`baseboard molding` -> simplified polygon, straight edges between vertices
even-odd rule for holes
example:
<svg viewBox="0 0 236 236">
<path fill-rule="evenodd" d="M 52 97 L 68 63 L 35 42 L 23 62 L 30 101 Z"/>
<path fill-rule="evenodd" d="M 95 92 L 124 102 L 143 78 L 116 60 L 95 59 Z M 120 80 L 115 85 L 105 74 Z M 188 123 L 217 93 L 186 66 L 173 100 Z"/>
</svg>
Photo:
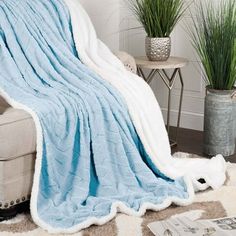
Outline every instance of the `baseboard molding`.
<svg viewBox="0 0 236 236">
<path fill-rule="evenodd" d="M 183 111 L 182 110 L 181 117 L 180 127 L 190 129 L 202 131 L 203 130 L 204 116 L 203 114 L 189 112 Z M 176 126 L 177 122 L 178 115 L 178 111 L 176 110 L 171 110 L 170 115 L 170 122 L 171 126 Z M 166 108 L 162 108 L 163 116 L 166 123 L 167 114 L 167 110 Z"/>
</svg>

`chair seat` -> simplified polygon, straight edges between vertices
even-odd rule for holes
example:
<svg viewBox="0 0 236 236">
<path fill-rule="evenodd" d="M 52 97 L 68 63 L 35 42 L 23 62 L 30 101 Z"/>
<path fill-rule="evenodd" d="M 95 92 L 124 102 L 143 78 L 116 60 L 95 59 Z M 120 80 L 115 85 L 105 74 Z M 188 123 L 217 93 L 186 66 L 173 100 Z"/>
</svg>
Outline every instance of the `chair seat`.
<svg viewBox="0 0 236 236">
<path fill-rule="evenodd" d="M 36 152 L 36 131 L 34 122 L 31 116 L 27 112 L 7 106 L 1 106 L 0 109 L 0 161 L 4 161 L 31 154 Z"/>
</svg>

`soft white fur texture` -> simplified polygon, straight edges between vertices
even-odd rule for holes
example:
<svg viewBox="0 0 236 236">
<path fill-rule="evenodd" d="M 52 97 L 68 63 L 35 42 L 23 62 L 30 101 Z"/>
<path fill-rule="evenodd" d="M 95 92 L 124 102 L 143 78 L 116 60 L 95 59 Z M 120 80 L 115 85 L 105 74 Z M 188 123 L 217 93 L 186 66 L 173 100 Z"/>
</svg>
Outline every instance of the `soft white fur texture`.
<svg viewBox="0 0 236 236">
<path fill-rule="evenodd" d="M 81 230 L 86 228 L 94 224 L 98 225 L 102 225 L 111 220 L 120 212 L 131 216 L 135 216 L 140 217 L 144 215 L 146 211 L 150 209 L 152 210 L 159 211 L 164 209 L 168 207 L 173 203 L 177 205 L 183 206 L 191 204 L 194 198 L 194 192 L 190 178 L 187 176 L 184 177 L 184 181 L 185 181 L 189 198 L 185 199 L 181 199 L 176 197 L 170 197 L 166 199 L 163 203 L 159 205 L 155 205 L 150 203 L 144 203 L 139 210 L 140 211 L 135 211 L 127 207 L 124 203 L 120 202 L 114 202 L 111 208 L 110 214 L 102 218 L 98 218 L 92 217 L 82 223 L 70 228 L 54 228 L 46 222 L 43 221 L 38 214 L 37 198 L 39 190 L 39 186 L 42 160 L 42 155 L 43 151 L 42 146 L 42 130 L 40 122 L 37 115 L 33 110 L 26 106 L 14 100 L 0 87 L 0 94 L 11 106 L 15 108 L 24 110 L 32 116 L 36 126 L 37 136 L 37 156 L 36 160 L 34 177 L 33 181 L 33 185 L 30 204 L 31 215 L 35 223 L 42 228 L 53 234 L 64 233 L 74 233 Z"/>
<path fill-rule="evenodd" d="M 71 14 L 74 39 L 81 60 L 105 79 L 118 89 L 123 96 L 128 106 L 131 118 L 146 150 L 152 159 L 153 163 L 167 176 L 173 179 L 183 176 L 186 184 L 189 195 L 189 199 L 182 199 L 171 197 L 167 198 L 161 205 L 155 205 L 148 203 L 143 204 L 138 212 L 134 211 L 121 202 L 117 202 L 112 205 L 110 214 L 102 218 L 91 218 L 84 222 L 69 229 L 59 228 L 55 229 L 40 219 L 37 209 L 37 199 L 39 188 L 42 154 L 42 131 L 39 119 L 34 111 L 27 107 L 13 100 L 0 88 L 0 93 L 6 100 L 11 105 L 16 108 L 22 109 L 30 113 L 35 121 L 37 132 L 37 155 L 31 201 L 31 212 L 34 222 L 51 233 L 73 233 L 94 224 L 100 225 L 107 222 L 116 216 L 117 212 L 121 212 L 129 215 L 138 216 L 142 216 L 149 209 L 158 211 L 168 207 L 173 203 L 181 206 L 190 204 L 193 200 L 194 195 L 194 191 L 204 190 L 210 186 L 214 188 L 218 188 L 224 183 L 226 167 L 223 157 L 219 155 L 210 160 L 204 159 L 172 158 L 168 138 L 160 108 L 153 93 L 148 85 L 142 79 L 126 70 L 123 65 L 97 37 L 92 24 L 88 16 L 77 0 L 65 0 Z M 206 184 L 201 184 L 197 181 L 200 177 L 206 179 Z"/>
<path fill-rule="evenodd" d="M 208 159 L 194 159 L 172 158 L 171 153 L 168 136 L 165 127 L 161 111 L 153 92 L 143 79 L 132 73 L 127 71 L 123 65 L 102 42 L 98 39 L 94 28 L 89 17 L 86 12 L 80 4 L 78 0 L 65 0 L 71 15 L 72 27 L 74 39 L 79 57 L 85 64 L 118 89 L 124 98 L 127 104 L 131 118 L 139 135 L 146 150 L 158 168 L 162 172 L 167 176 L 174 179 L 186 175 L 190 176 L 195 191 L 204 190 L 210 186 L 213 188 L 218 188 L 224 183 L 225 179 L 226 166 L 225 161 L 222 155 L 218 155 L 210 160 Z M 198 181 L 201 178 L 205 179 L 206 183 L 201 185 Z"/>
</svg>

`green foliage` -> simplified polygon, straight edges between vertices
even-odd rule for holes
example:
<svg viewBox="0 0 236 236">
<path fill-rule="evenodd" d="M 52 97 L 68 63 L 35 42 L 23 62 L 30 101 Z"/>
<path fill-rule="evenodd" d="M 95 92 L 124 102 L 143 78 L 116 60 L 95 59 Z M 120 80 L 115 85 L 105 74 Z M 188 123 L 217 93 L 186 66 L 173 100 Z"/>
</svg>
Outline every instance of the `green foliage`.
<svg viewBox="0 0 236 236">
<path fill-rule="evenodd" d="M 173 29 L 180 19 L 183 14 L 185 10 L 184 4 L 184 0 L 128 0 L 130 7 L 135 14 L 138 20 L 143 26 L 149 38 L 150 37 L 169 37 Z"/>
<path fill-rule="evenodd" d="M 206 6 L 202 4 L 197 5 L 197 16 L 192 16 L 194 28 L 190 32 L 192 38 L 192 42 L 199 56 L 205 71 L 205 78 L 206 82 L 211 88 L 219 90 L 232 90 L 236 81 L 236 0 L 221 0 L 218 6 L 213 6 L 212 1 Z"/>
</svg>

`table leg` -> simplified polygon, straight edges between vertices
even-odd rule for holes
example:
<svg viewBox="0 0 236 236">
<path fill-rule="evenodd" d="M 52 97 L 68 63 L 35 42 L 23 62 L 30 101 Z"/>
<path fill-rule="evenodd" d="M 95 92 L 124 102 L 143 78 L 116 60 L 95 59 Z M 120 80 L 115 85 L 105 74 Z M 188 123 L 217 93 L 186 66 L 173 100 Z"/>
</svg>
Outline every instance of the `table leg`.
<svg viewBox="0 0 236 236">
<path fill-rule="evenodd" d="M 146 81 L 149 85 L 155 76 L 157 72 L 157 70 L 153 69 L 148 76 L 146 80 Z"/>
<path fill-rule="evenodd" d="M 144 78 L 145 79 L 144 73 L 143 72 L 141 68 L 139 67 L 137 67 L 137 72 L 139 76 Z"/>
<path fill-rule="evenodd" d="M 181 95 L 180 100 L 179 111 L 178 115 L 176 131 L 175 140 L 170 140 L 170 143 L 172 147 L 177 145 L 178 132 L 180 124 L 181 112 L 182 108 L 183 92 L 183 82 L 182 75 L 180 69 L 181 68 L 176 68 L 170 77 L 164 69 L 158 71 L 158 73 L 166 86 L 168 89 L 168 99 L 167 118 L 167 131 L 170 136 L 170 120 L 171 102 L 171 94 L 176 78 L 179 76 L 181 83 Z"/>
<path fill-rule="evenodd" d="M 179 67 L 178 74 L 179 72 L 179 77 L 181 85 L 181 89 L 180 100 L 179 104 L 178 119 L 177 123 L 176 136 L 176 141 L 178 138 L 178 133 L 180 125 L 180 122 L 182 110 L 183 97 L 184 89 L 184 83 L 181 70 Z"/>
<path fill-rule="evenodd" d="M 168 103 L 167 118 L 167 131 L 169 135 L 170 133 L 170 117 L 171 103 L 171 89 L 169 85 L 168 87 Z"/>
<path fill-rule="evenodd" d="M 143 71 L 140 67 L 137 68 L 138 74 L 138 75 L 142 77 L 149 85 L 155 76 L 157 72 L 158 71 L 154 69 L 152 70 L 151 71 L 147 77 L 145 75 Z"/>
<path fill-rule="evenodd" d="M 138 67 L 138 75 L 142 77 L 148 83 L 150 83 L 153 79 L 157 73 L 158 73 L 164 83 L 168 89 L 168 96 L 167 125 L 167 131 L 170 136 L 170 121 L 171 101 L 171 94 L 176 78 L 179 76 L 180 81 L 181 85 L 181 92 L 180 97 L 178 114 L 177 125 L 176 130 L 175 139 L 174 141 L 170 140 L 171 144 L 172 147 L 177 145 L 178 133 L 180 125 L 180 123 L 182 108 L 183 97 L 184 89 L 184 84 L 182 75 L 181 70 L 180 68 L 176 68 L 170 77 L 167 73 L 163 68 L 162 70 L 156 69 L 151 70 L 151 71 L 147 77 L 146 77 L 144 73 L 140 67 Z"/>
</svg>

